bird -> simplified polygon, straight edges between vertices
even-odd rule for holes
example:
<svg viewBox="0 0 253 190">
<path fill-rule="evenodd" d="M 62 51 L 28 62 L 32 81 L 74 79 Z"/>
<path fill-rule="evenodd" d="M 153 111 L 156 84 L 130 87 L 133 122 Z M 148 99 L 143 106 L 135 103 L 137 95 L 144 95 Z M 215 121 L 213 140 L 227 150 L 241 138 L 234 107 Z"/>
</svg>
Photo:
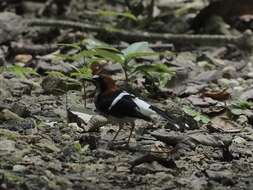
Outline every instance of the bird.
<svg viewBox="0 0 253 190">
<path fill-rule="evenodd" d="M 168 121 L 170 125 L 177 129 L 189 128 L 188 124 L 184 123 L 180 121 L 174 116 L 149 103 L 134 95 L 124 90 L 117 86 L 115 81 L 113 80 L 111 76 L 104 74 L 95 74 L 90 78 L 86 78 L 86 80 L 93 83 L 96 87 L 96 91 L 94 101 L 96 109 L 99 113 L 108 118 L 114 122 L 119 123 L 119 128 L 112 140 L 112 143 L 116 139 L 119 133 L 123 127 L 125 123 L 131 123 L 131 129 L 130 134 L 127 141 L 127 145 L 128 145 L 134 129 L 135 125 L 135 119 L 141 119 L 147 121 L 152 121 L 152 115 L 159 115 Z"/>
</svg>

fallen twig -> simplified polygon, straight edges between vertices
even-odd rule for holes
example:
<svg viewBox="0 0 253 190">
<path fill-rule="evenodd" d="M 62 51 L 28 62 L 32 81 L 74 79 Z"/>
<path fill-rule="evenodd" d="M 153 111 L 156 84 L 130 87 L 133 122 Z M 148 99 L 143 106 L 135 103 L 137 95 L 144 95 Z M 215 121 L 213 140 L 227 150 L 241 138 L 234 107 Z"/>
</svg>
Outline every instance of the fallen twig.
<svg viewBox="0 0 253 190">
<path fill-rule="evenodd" d="M 14 42 L 11 43 L 11 48 L 13 52 L 13 53 L 18 54 L 22 54 L 24 53 L 34 55 L 43 55 L 48 54 L 57 50 L 60 47 L 56 44 L 51 44 L 53 45 L 48 44 L 34 45 L 30 44 L 30 45 L 21 44 Z"/>
<path fill-rule="evenodd" d="M 130 170 L 131 169 L 132 171 L 134 167 L 139 165 L 143 163 L 149 163 L 155 161 L 164 166 L 168 168 L 177 168 L 177 166 L 175 162 L 174 161 L 174 160 L 158 156 L 159 155 L 156 155 L 148 153 L 149 154 L 143 155 L 134 160 L 129 163 L 131 166 Z"/>
<path fill-rule="evenodd" d="M 246 32 L 239 36 L 212 35 L 198 35 L 180 34 L 158 33 L 145 32 L 136 30 L 132 31 L 128 31 L 120 29 L 109 29 L 104 26 L 98 26 L 90 24 L 78 22 L 61 20 L 54 20 L 36 19 L 27 20 L 28 26 L 42 26 L 53 27 L 68 28 L 72 28 L 78 30 L 103 33 L 103 35 L 110 34 L 116 37 L 121 40 L 130 42 L 139 41 L 147 41 L 151 42 L 156 41 L 160 41 L 170 43 L 180 44 L 182 45 L 187 44 L 210 45 L 215 46 L 222 45 L 230 43 L 231 44 L 235 44 L 240 47 L 244 49 L 250 49 L 253 45 L 252 41 L 252 36 L 250 32 Z"/>
</svg>

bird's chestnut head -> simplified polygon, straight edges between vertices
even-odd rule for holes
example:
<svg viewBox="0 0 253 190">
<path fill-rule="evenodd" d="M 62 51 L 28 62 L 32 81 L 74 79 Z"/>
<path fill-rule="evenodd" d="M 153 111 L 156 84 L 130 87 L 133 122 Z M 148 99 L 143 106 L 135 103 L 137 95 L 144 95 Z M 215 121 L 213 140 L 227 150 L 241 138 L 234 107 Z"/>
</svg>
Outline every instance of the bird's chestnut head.
<svg viewBox="0 0 253 190">
<path fill-rule="evenodd" d="M 116 85 L 114 80 L 109 76 L 107 75 L 102 74 L 100 75 L 92 75 L 94 76 L 90 79 L 87 80 L 91 82 L 96 86 L 97 91 L 99 91 L 101 93 L 105 92 L 108 93 L 112 91 L 114 91 L 118 89 Z"/>
</svg>

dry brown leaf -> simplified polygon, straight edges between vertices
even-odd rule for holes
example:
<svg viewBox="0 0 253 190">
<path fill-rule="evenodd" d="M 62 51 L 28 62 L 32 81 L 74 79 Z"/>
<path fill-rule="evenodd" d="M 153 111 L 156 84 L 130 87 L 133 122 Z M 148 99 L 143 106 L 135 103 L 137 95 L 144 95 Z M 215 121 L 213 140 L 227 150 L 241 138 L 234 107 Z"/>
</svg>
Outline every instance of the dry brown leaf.
<svg viewBox="0 0 253 190">
<path fill-rule="evenodd" d="M 203 92 L 202 96 L 209 97 L 216 100 L 222 101 L 227 100 L 229 99 L 231 94 L 226 90 L 228 89 L 224 89 L 220 91 L 207 91 Z"/>
<path fill-rule="evenodd" d="M 229 133 L 240 132 L 241 130 L 240 126 L 226 117 L 221 116 L 215 117 L 211 120 L 211 125 L 206 126 L 211 130 L 219 131 Z"/>
</svg>

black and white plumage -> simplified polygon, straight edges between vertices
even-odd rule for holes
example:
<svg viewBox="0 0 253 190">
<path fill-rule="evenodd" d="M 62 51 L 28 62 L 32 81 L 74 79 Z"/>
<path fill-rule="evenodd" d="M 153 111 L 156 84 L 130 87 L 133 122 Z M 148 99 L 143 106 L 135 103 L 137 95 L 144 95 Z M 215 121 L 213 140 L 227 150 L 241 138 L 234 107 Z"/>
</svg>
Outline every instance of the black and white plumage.
<svg viewBox="0 0 253 190">
<path fill-rule="evenodd" d="M 188 125 L 181 122 L 175 117 L 158 108 L 135 96 L 129 93 L 118 88 L 112 78 L 106 75 L 94 75 L 91 81 L 96 85 L 96 89 L 95 104 L 97 111 L 106 116 L 110 116 L 115 118 L 125 120 L 126 118 L 134 120 L 137 119 L 142 119 L 147 121 L 151 121 L 153 115 L 157 114 L 165 119 L 173 126 L 178 129 L 183 129 L 188 127 Z"/>
</svg>

